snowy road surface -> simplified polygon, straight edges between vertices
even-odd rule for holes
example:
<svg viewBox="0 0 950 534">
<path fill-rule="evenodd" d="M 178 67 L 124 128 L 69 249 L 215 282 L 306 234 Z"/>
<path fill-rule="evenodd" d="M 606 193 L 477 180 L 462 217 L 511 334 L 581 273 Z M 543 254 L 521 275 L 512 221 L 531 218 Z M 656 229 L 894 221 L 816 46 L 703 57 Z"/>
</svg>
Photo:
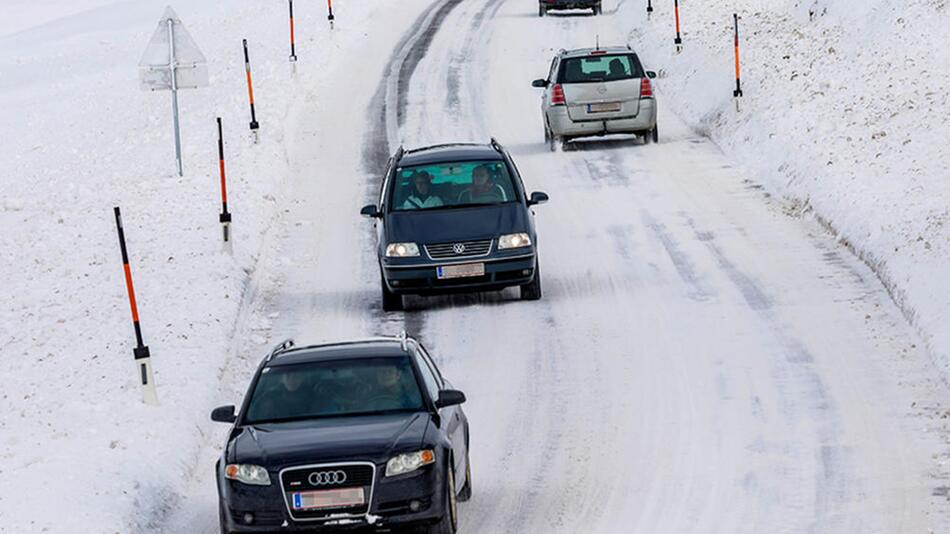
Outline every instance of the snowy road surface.
<svg viewBox="0 0 950 534">
<path fill-rule="evenodd" d="M 628 140 L 582 143 L 576 150 L 551 154 L 544 147 L 537 94 L 529 82 L 543 75 L 556 48 L 590 46 L 596 32 L 603 43 L 626 40 L 608 5 L 604 17 L 537 17 L 530 2 L 440 0 L 423 13 L 386 60 L 378 49 L 347 52 L 359 58 L 330 90 L 301 96 L 296 127 L 286 138 L 296 200 L 285 214 L 278 258 L 272 267 L 281 280 L 259 290 L 258 313 L 273 318 L 272 340 L 291 335 L 306 343 L 407 330 L 427 343 L 446 375 L 469 396 L 475 497 L 460 508 L 462 533 L 536 533 L 833 532 L 850 533 L 947 532 L 946 491 L 937 457 L 942 439 L 924 408 L 947 401 L 946 389 L 914 334 L 872 272 L 822 232 L 817 224 L 794 216 L 762 192 L 755 177 L 734 166 L 712 143 L 685 126 L 665 103 L 659 81 L 660 145 L 643 146 Z M 510 150 L 530 190 L 545 190 L 553 201 L 536 209 L 545 299 L 532 303 L 518 302 L 516 292 L 410 300 L 405 313 L 382 314 L 370 223 L 357 214 L 375 195 L 384 162 L 400 140 L 413 147 L 436 142 L 486 140 L 492 135 Z M 167 529 L 176 532 L 216 532 L 217 515 L 212 466 L 223 439 L 220 428 L 201 457 L 192 492 Z M 226 373 L 221 402 L 238 401 L 262 349 L 243 354 Z M 361 82 L 373 72 L 382 73 L 377 86 Z"/>
</svg>

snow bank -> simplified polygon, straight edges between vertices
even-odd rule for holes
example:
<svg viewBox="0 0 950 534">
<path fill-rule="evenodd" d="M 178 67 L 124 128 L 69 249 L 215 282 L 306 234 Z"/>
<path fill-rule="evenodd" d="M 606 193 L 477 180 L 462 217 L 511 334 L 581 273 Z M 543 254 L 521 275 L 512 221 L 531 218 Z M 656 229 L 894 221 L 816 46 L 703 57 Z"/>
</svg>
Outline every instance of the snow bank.
<svg viewBox="0 0 950 534">
<path fill-rule="evenodd" d="M 669 76 L 659 81 L 664 105 L 671 106 L 697 130 L 712 137 L 726 153 L 761 177 L 770 191 L 788 200 L 799 214 L 811 213 L 873 268 L 907 316 L 922 333 L 941 368 L 950 372 L 950 211 L 950 153 L 945 144 L 950 135 L 950 105 L 946 88 L 950 83 L 950 51 L 942 44 L 950 21 L 950 3 L 943 0 L 710 0 L 701 3 L 680 1 L 684 51 L 675 55 L 672 3 L 656 2 L 652 21 L 639 2 L 619 2 L 619 22 L 630 41 L 653 67 L 665 69 Z M 736 112 L 733 102 L 732 13 L 737 10 L 741 18 L 743 82 L 742 112 Z"/>
<path fill-rule="evenodd" d="M 0 27 L 0 109 L 4 109 L 0 158 L 6 165 L 0 184 L 0 275 L 7 288 L 0 313 L 0 532 L 61 531 L 68 526 L 86 532 L 135 532 L 159 528 L 165 514 L 179 504 L 184 486 L 196 467 L 195 462 L 220 375 L 237 342 L 268 330 L 268 318 L 240 316 L 263 275 L 260 257 L 273 253 L 273 233 L 286 202 L 281 187 L 289 171 L 283 141 L 298 91 L 313 94 L 334 81 L 324 74 L 343 59 L 342 50 L 362 47 L 367 31 L 365 22 L 387 2 L 338 2 L 336 31 L 329 33 L 324 3 L 300 3 L 296 6 L 298 75 L 291 77 L 286 2 L 258 0 L 180 3 L 173 5 L 210 62 L 211 87 L 180 93 L 185 177 L 175 174 L 169 93 L 145 93 L 138 88 L 137 65 L 167 0 L 95 1 L 13 2 L 18 23 Z M 133 336 L 112 211 L 114 205 L 121 205 L 145 340 L 150 345 L 161 407 L 143 406 L 132 358 Z M 215 116 L 223 116 L 229 181 L 229 205 L 234 215 L 235 255 L 222 252 Z M 254 146 L 249 135 L 241 38 L 249 40 L 262 142 Z"/>
</svg>

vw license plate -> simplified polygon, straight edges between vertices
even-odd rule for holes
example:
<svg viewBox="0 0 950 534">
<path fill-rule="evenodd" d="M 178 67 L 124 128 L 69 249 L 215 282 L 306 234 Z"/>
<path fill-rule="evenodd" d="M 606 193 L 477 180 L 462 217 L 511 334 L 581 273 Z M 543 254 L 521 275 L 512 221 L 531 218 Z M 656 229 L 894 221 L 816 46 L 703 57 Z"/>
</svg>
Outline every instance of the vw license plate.
<svg viewBox="0 0 950 534">
<path fill-rule="evenodd" d="M 292 494 L 293 509 L 297 510 L 308 510 L 332 508 L 343 508 L 364 505 L 365 501 L 363 488 L 347 488 L 341 489 L 301 492 L 296 492 Z"/>
<path fill-rule="evenodd" d="M 588 104 L 588 112 L 590 113 L 613 112 L 617 112 L 621 111 L 621 102 L 609 102 L 611 103 L 606 103 Z"/>
<path fill-rule="evenodd" d="M 437 277 L 440 279 L 447 279 L 484 276 L 485 272 L 484 263 L 471 263 L 473 264 L 450 265 L 437 267 Z"/>
</svg>

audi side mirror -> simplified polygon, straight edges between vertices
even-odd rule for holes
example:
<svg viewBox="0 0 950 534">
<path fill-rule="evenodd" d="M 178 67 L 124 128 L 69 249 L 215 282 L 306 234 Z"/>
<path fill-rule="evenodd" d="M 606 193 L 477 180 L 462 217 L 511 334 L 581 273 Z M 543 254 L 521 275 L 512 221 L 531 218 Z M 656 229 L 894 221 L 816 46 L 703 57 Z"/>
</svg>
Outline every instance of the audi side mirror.
<svg viewBox="0 0 950 534">
<path fill-rule="evenodd" d="M 375 205 L 367 205 L 362 208 L 360 213 L 364 216 L 372 218 L 378 218 L 382 216 L 378 209 Z"/>
<path fill-rule="evenodd" d="M 541 204 L 546 202 L 550 199 L 547 194 L 543 192 L 534 192 L 530 194 L 530 198 L 527 203 L 529 207 L 530 206 Z"/>
<path fill-rule="evenodd" d="M 456 390 L 443 390 L 439 392 L 439 396 L 435 404 L 437 408 L 443 408 L 451 406 L 459 405 L 466 402 L 466 397 L 463 392 Z"/>
<path fill-rule="evenodd" d="M 647 78 L 654 79 L 657 77 L 657 73 L 654 71 L 646 71 Z"/>
<path fill-rule="evenodd" d="M 548 80 L 542 79 L 537 79 L 532 82 L 532 86 L 538 88 L 546 88 L 549 84 Z"/>
<path fill-rule="evenodd" d="M 236 422 L 235 405 L 226 405 L 214 409 L 211 413 L 211 420 L 215 422 L 228 423 L 232 423 Z"/>
</svg>

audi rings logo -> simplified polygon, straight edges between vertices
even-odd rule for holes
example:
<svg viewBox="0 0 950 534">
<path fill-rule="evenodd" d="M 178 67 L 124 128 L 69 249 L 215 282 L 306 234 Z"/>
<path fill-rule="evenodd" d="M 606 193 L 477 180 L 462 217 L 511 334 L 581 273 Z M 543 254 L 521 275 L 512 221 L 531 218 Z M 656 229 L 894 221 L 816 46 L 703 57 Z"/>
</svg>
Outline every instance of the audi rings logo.
<svg viewBox="0 0 950 534">
<path fill-rule="evenodd" d="M 465 245 L 461 243 L 457 243 L 453 245 L 453 250 L 455 254 L 459 255 L 464 253 L 466 249 Z"/>
<path fill-rule="evenodd" d="M 345 472 L 341 470 L 337 470 L 335 471 L 328 471 L 314 472 L 309 475 L 308 480 L 311 485 L 316 486 L 337 485 L 342 484 L 347 480 L 347 476 Z"/>
</svg>

